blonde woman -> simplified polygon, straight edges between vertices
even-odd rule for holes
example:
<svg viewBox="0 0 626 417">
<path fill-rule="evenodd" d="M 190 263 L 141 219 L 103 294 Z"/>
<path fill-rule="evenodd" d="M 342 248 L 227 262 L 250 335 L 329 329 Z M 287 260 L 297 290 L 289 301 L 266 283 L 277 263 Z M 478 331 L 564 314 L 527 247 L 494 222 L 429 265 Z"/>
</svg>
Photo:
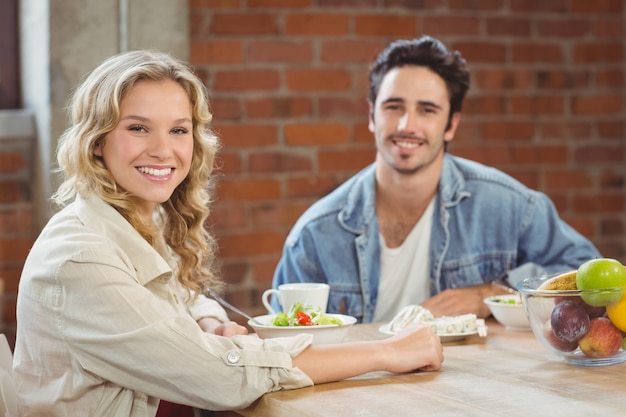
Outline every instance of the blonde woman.
<svg viewBox="0 0 626 417">
<path fill-rule="evenodd" d="M 17 304 L 17 334 L 14 367 L 21 416 L 154 416 L 160 399 L 204 409 L 235 409 L 245 407 L 264 393 L 338 380 L 375 370 L 395 372 L 440 370 L 443 360 L 441 343 L 430 329 L 418 326 L 385 340 L 312 347 L 310 336 L 264 340 L 248 335 L 245 328 L 229 320 L 222 307 L 202 295 L 206 288 L 220 289 L 221 285 L 213 267 L 215 259 L 214 240 L 204 227 L 211 198 L 211 172 L 219 141 L 208 128 L 211 120 L 204 87 L 186 65 L 161 52 L 134 51 L 111 57 L 94 70 L 77 89 L 72 98 L 70 126 L 60 139 L 57 158 L 64 180 L 53 198 L 63 209 L 51 219 L 33 246 L 22 273 Z"/>
</svg>

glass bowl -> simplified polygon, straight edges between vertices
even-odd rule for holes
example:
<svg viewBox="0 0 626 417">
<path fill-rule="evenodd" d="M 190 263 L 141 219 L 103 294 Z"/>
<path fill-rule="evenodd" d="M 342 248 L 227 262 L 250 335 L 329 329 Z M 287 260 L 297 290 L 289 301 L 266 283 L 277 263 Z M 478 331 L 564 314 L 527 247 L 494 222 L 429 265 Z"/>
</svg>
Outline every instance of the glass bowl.
<svg viewBox="0 0 626 417">
<path fill-rule="evenodd" d="M 619 303 L 626 302 L 626 287 L 591 290 L 550 290 L 538 289 L 542 283 L 556 275 L 548 275 L 540 277 L 528 278 L 517 285 L 522 297 L 522 304 L 534 335 L 546 349 L 556 356 L 572 364 L 587 366 L 597 366 L 617 364 L 626 361 L 625 340 L 626 334 L 615 327 L 607 316 L 605 306 L 592 306 L 583 301 L 601 298 L 615 300 Z M 580 349 L 583 342 L 584 349 Z M 618 338 L 620 343 L 617 349 Z"/>
</svg>

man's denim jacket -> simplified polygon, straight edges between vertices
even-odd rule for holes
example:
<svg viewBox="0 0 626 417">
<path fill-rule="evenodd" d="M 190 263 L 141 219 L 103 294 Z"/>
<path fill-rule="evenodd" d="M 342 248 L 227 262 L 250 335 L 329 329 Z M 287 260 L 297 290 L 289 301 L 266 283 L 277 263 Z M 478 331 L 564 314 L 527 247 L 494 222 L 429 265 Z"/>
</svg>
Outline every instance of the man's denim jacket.
<svg viewBox="0 0 626 417">
<path fill-rule="evenodd" d="M 436 199 L 430 245 L 430 268 L 431 296 L 447 288 L 459 288 L 483 284 L 505 276 L 513 287 L 526 277 L 575 269 L 583 262 L 600 256 L 593 244 L 561 220 L 552 202 L 546 195 L 528 188 L 499 170 L 446 154 Z M 327 282 L 330 286 L 328 312 L 348 314 L 363 322 L 372 322 L 378 293 L 380 265 L 379 228 L 375 206 L 375 168 L 372 164 L 311 206 L 296 223 L 286 240 L 282 257 L 275 272 L 273 286 L 291 282 Z M 274 309 L 280 308 L 274 299 Z"/>
</svg>

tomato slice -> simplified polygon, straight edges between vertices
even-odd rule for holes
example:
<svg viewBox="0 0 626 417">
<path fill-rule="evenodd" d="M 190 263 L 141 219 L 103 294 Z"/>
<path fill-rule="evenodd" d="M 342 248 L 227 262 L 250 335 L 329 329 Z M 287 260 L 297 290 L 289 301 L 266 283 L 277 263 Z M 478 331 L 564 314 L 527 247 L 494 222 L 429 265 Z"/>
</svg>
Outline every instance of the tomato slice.
<svg viewBox="0 0 626 417">
<path fill-rule="evenodd" d="M 301 325 L 308 326 L 312 325 L 311 318 L 308 314 L 301 311 L 299 311 L 296 316 L 297 322 Z"/>
</svg>

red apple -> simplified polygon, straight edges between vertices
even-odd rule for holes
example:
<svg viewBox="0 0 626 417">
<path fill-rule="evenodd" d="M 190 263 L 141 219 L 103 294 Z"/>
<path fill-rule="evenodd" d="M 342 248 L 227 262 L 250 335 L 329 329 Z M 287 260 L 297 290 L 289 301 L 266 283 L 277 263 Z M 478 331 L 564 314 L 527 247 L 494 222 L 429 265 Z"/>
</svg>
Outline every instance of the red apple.
<svg viewBox="0 0 626 417">
<path fill-rule="evenodd" d="M 583 353 L 591 357 L 598 358 L 603 358 L 612 356 L 618 352 L 622 346 L 623 338 L 621 332 L 612 324 L 610 320 L 604 317 L 599 317 L 591 320 L 589 326 L 589 330 L 586 335 L 579 339 L 578 343 L 580 348 Z"/>
<path fill-rule="evenodd" d="M 556 349 L 562 352 L 571 352 L 575 350 L 578 346 L 578 342 L 575 340 L 571 342 L 566 341 L 558 338 L 554 333 L 551 327 L 550 320 L 547 320 L 543 328 L 544 336 L 548 343 Z"/>
</svg>

